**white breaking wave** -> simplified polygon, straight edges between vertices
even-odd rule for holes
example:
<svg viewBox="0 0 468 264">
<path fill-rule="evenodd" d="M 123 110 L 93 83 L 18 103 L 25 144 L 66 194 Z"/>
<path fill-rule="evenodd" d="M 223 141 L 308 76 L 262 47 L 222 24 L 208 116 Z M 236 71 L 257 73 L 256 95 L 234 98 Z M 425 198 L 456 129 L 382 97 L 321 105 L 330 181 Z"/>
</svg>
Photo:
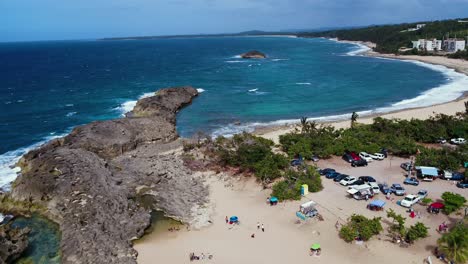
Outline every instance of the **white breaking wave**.
<svg viewBox="0 0 468 264">
<path fill-rule="evenodd" d="M 288 59 L 272 59 L 272 61 L 286 61 L 290 59 Z"/>
<path fill-rule="evenodd" d="M 358 47 L 357 48 L 351 51 L 346 53 L 346 55 L 351 56 L 361 55 L 362 54 L 372 49 L 370 48 L 365 45 L 357 43 L 352 43 L 354 44 Z"/>
<path fill-rule="evenodd" d="M 232 57 L 230 58 L 242 58 L 242 56 L 240 55 L 236 55 Z"/>
<path fill-rule="evenodd" d="M 9 151 L 1 155 L 0 156 L 0 188 L 7 190 L 10 190 L 11 184 L 16 178 L 19 171 L 20 173 L 20 168 L 15 166 L 15 165 L 23 155 L 32 150 L 40 146 L 53 139 L 61 137 L 67 134 L 57 135 L 47 137 L 42 141 L 31 145 L 27 147 L 23 147 L 12 151 Z"/>
<path fill-rule="evenodd" d="M 156 94 L 153 92 L 150 93 L 144 93 L 144 94 L 140 96 L 138 100 L 134 100 L 123 102 L 120 106 L 115 109 L 119 111 L 120 111 L 122 116 L 125 116 L 125 114 L 133 110 L 133 109 L 136 105 L 137 101 L 140 99 L 153 96 Z"/>
<path fill-rule="evenodd" d="M 298 85 L 311 85 L 311 83 L 307 82 L 299 83 L 301 82 L 295 84 Z"/>
<path fill-rule="evenodd" d="M 244 61 L 234 60 L 231 60 L 227 61 L 224 62 L 228 63 L 241 63 L 248 62 L 246 60 Z"/>
<path fill-rule="evenodd" d="M 455 100 L 468 91 L 468 76 L 457 72 L 454 70 L 441 65 L 435 65 L 417 61 L 405 60 L 398 60 L 398 61 L 417 64 L 419 66 L 443 73 L 449 82 L 425 91 L 418 96 L 410 99 L 406 99 L 392 104 L 389 106 L 380 107 L 372 110 L 359 111 L 358 114 L 362 117 L 368 116 L 374 114 L 380 114 L 404 109 L 429 106 L 444 103 Z M 255 128 L 262 127 L 274 126 L 292 124 L 296 124 L 300 122 L 299 118 L 295 119 L 280 120 L 268 122 L 253 122 L 239 125 L 231 124 L 216 129 L 212 132 L 212 136 L 215 137 L 222 135 L 223 136 L 229 137 L 242 132 L 253 132 Z M 311 117 L 307 119 L 310 121 L 315 121 L 324 122 L 348 120 L 352 113 L 347 113 L 343 114 L 333 115 L 318 117 Z M 249 91 L 257 92 L 258 89 L 253 89 Z"/>
<path fill-rule="evenodd" d="M 258 91 L 258 88 L 254 88 L 256 89 L 251 89 L 247 91 L 249 92 L 254 92 Z"/>
<path fill-rule="evenodd" d="M 198 88 L 196 89 L 198 93 L 202 93 L 206 91 L 205 90 L 201 88 Z"/>
<path fill-rule="evenodd" d="M 70 117 L 76 114 L 78 112 L 70 112 L 65 115 L 68 117 Z"/>
</svg>

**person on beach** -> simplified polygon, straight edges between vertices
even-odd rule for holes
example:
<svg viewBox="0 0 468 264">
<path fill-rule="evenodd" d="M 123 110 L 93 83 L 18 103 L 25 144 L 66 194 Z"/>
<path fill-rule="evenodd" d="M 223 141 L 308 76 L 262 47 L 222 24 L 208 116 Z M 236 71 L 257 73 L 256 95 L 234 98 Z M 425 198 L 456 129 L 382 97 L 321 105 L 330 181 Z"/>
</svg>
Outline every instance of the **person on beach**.
<svg viewBox="0 0 468 264">
<path fill-rule="evenodd" d="M 265 231 L 263 223 L 261 226 L 262 232 L 266 232 Z"/>
<path fill-rule="evenodd" d="M 260 224 L 261 223 L 257 222 L 257 229 L 260 229 Z"/>
<path fill-rule="evenodd" d="M 255 238 L 255 234 L 253 233 L 252 232 L 251 238 Z"/>
<path fill-rule="evenodd" d="M 225 218 L 226 225 L 227 223 L 228 225 L 229 220 L 227 215 Z"/>
</svg>

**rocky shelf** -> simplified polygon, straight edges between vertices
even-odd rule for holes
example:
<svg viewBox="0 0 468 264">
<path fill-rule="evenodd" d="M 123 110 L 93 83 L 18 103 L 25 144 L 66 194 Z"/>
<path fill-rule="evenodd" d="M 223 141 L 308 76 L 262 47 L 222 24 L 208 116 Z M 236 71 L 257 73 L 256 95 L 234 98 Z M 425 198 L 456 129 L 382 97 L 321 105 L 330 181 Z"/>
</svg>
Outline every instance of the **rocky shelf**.
<svg viewBox="0 0 468 264">
<path fill-rule="evenodd" d="M 18 163 L 21 168 L 21 175 L 15 180 L 10 196 L 14 201 L 36 204 L 44 209 L 43 214 L 58 223 L 62 235 L 60 247 L 62 255 L 62 263 L 136 263 L 137 252 L 132 247 L 132 241 L 142 236 L 145 230 L 150 224 L 150 212 L 156 209 L 164 211 L 167 215 L 186 223 L 194 224 L 197 210 L 207 202 L 208 191 L 202 180 L 185 167 L 180 157 L 172 151 L 181 146 L 175 126 L 177 112 L 192 101 L 198 94 L 197 90 L 191 87 L 176 87 L 159 90 L 154 96 L 139 100 L 132 112 L 124 118 L 106 121 L 99 121 L 77 127 L 67 136 L 52 141 L 26 154 Z"/>
</svg>

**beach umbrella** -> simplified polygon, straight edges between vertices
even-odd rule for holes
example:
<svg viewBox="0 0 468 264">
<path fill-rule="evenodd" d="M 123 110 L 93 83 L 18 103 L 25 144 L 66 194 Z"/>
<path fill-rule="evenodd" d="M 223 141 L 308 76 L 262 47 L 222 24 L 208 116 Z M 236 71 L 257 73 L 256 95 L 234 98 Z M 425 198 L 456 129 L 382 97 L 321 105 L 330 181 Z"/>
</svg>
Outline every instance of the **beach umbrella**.
<svg viewBox="0 0 468 264">
<path fill-rule="evenodd" d="M 230 219 L 231 222 L 237 222 L 238 221 L 238 217 L 236 216 L 231 216 Z"/>
<path fill-rule="evenodd" d="M 430 207 L 437 209 L 441 209 L 444 208 L 444 204 L 439 202 L 435 202 L 431 204 Z"/>
<path fill-rule="evenodd" d="M 320 244 L 316 243 L 314 243 L 311 247 L 311 249 L 316 250 L 320 249 L 321 248 Z"/>
<path fill-rule="evenodd" d="M 278 202 L 278 198 L 276 197 L 271 197 L 270 200 L 270 202 Z"/>
</svg>

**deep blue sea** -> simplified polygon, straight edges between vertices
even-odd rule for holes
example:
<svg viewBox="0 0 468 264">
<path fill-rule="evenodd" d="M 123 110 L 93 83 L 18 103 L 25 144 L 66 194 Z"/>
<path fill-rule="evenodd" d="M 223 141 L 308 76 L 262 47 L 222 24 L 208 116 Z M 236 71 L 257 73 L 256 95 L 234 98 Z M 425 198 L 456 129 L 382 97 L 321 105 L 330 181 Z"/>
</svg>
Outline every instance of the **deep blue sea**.
<svg viewBox="0 0 468 264">
<path fill-rule="evenodd" d="M 131 109 L 138 98 L 163 87 L 191 85 L 203 91 L 193 103 L 178 115 L 178 131 L 183 136 L 189 136 L 198 131 L 204 131 L 215 135 L 228 134 L 262 124 L 275 124 L 287 122 L 306 116 L 322 119 L 348 118 L 346 114 L 356 110 L 366 114 L 376 111 L 386 111 L 449 101 L 461 95 L 468 87 L 466 78 L 443 67 L 394 60 L 371 58 L 357 55 L 357 51 L 364 48 L 351 44 L 345 44 L 323 39 L 309 39 L 278 37 L 231 37 L 227 38 L 202 38 L 106 41 L 72 41 L 9 43 L 0 43 L 0 187 L 14 179 L 14 170 L 9 168 L 24 152 L 51 138 L 63 135 L 75 126 L 97 120 L 117 118 Z M 260 50 L 269 56 L 264 60 L 243 60 L 237 55 L 253 49 Z M 240 120 L 241 126 L 232 125 Z"/>
</svg>

